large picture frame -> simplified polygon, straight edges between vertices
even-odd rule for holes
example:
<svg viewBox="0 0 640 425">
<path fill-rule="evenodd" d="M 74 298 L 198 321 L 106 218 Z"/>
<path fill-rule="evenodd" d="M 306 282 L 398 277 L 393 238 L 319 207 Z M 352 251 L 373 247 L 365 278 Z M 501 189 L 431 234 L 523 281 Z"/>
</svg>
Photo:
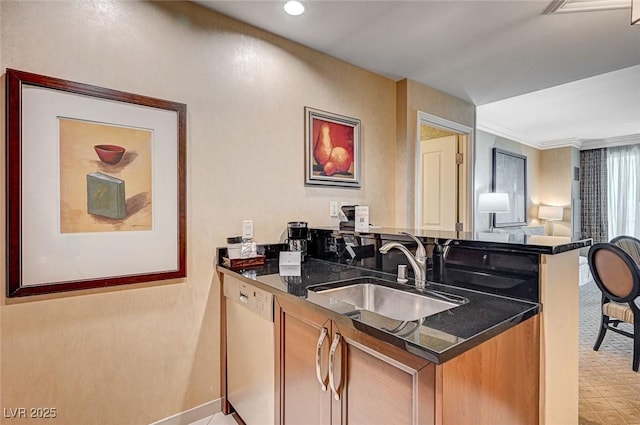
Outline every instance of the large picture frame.
<svg viewBox="0 0 640 425">
<path fill-rule="evenodd" d="M 186 277 L 186 104 L 178 103 L 11 69 L 6 69 L 6 75 L 7 171 L 6 192 L 7 214 L 7 297 L 16 297 L 180 278 Z"/>
<path fill-rule="evenodd" d="M 526 180 L 527 172 L 527 157 L 523 155 L 518 154 L 497 148 L 493 148 L 493 173 L 492 192 L 507 193 L 509 196 L 509 213 L 493 214 L 493 227 L 503 227 L 522 226 L 527 225 L 527 210 L 526 206 L 527 198 Z"/>
<path fill-rule="evenodd" d="M 312 185 L 350 187 L 361 188 L 361 123 L 359 119 L 349 117 L 305 106 L 305 185 Z"/>
</svg>

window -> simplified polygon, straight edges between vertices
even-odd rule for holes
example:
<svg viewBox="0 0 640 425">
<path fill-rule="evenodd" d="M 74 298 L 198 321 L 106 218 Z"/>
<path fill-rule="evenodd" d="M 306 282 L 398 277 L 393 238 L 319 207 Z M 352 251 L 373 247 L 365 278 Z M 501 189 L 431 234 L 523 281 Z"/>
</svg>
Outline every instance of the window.
<svg viewBox="0 0 640 425">
<path fill-rule="evenodd" d="M 607 181 L 608 191 L 607 201 L 608 207 L 608 233 L 609 239 L 619 235 L 628 235 L 640 237 L 640 144 L 630 145 L 607 148 L 607 171 L 608 177 Z"/>
</svg>

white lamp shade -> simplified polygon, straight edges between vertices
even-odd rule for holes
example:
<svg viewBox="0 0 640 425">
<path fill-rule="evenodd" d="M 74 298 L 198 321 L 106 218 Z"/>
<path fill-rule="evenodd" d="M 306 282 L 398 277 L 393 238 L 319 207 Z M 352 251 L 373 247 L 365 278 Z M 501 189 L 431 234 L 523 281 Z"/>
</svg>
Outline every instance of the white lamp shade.
<svg viewBox="0 0 640 425">
<path fill-rule="evenodd" d="M 477 212 L 482 213 L 508 213 L 510 209 L 509 208 L 509 195 L 506 193 L 480 193 L 479 196 L 477 208 Z"/>
<path fill-rule="evenodd" d="M 538 214 L 538 218 L 545 220 L 562 220 L 563 216 L 563 207 L 555 206 L 539 206 Z"/>
</svg>

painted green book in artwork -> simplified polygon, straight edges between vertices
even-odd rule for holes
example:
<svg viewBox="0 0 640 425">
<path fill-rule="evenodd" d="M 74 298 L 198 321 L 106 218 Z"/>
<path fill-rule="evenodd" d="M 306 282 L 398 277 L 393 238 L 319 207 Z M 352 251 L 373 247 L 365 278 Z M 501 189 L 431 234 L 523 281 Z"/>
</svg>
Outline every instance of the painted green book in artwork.
<svg viewBox="0 0 640 425">
<path fill-rule="evenodd" d="M 125 181 L 100 172 L 94 172 L 87 175 L 87 210 L 89 214 L 107 217 L 114 219 L 124 219 L 126 214 L 125 195 Z"/>
</svg>

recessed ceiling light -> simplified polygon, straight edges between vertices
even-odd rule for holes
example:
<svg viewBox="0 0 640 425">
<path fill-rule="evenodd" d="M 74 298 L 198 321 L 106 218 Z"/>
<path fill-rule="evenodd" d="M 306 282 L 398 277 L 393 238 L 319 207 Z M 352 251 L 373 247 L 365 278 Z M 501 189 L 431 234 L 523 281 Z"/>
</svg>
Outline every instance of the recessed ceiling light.
<svg viewBox="0 0 640 425">
<path fill-rule="evenodd" d="M 305 6 L 302 2 L 295 0 L 290 0 L 285 3 L 284 8 L 285 12 L 290 15 L 294 16 L 298 16 L 305 12 Z"/>
</svg>

